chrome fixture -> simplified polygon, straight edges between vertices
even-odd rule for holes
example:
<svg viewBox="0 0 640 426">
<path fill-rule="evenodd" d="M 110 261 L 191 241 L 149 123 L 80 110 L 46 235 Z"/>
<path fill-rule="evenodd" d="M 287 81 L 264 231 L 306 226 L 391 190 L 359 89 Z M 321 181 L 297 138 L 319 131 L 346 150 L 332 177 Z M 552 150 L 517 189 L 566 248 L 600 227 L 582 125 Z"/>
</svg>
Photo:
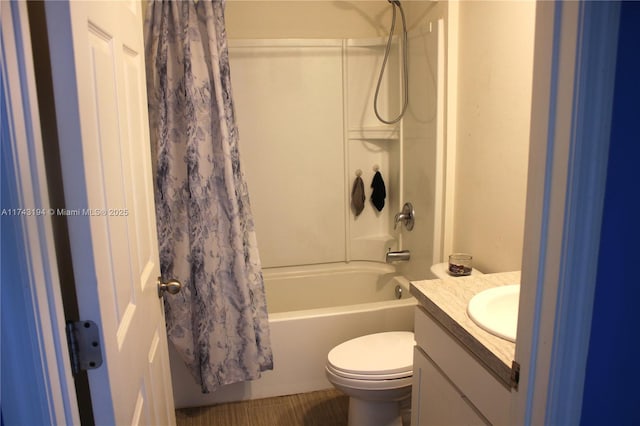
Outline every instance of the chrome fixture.
<svg viewBox="0 0 640 426">
<path fill-rule="evenodd" d="M 394 230 L 396 229 L 399 222 L 402 222 L 407 230 L 407 231 L 411 231 L 413 229 L 415 220 L 415 212 L 413 207 L 410 202 L 406 202 L 403 207 L 402 211 L 396 214 L 394 218 Z"/>
<path fill-rule="evenodd" d="M 409 261 L 410 259 L 410 251 L 408 250 L 396 251 L 391 251 L 389 250 L 385 255 L 385 262 L 388 263 L 399 261 Z"/>
<path fill-rule="evenodd" d="M 373 105 L 375 114 L 379 121 L 386 124 L 396 124 L 404 115 L 408 105 L 408 47 L 407 26 L 404 12 L 399 0 L 388 0 L 392 7 L 393 15 L 387 44 L 375 92 Z M 387 120 L 381 117 L 377 107 L 379 92 L 387 61 L 389 56 L 396 19 L 396 7 L 400 10 L 403 28 L 402 39 L 403 93 L 403 101 L 402 108 L 398 116 L 395 118 Z"/>
<path fill-rule="evenodd" d="M 396 285 L 395 290 L 395 295 L 396 299 L 401 299 L 403 295 L 403 290 L 401 286 L 400 285 Z"/>
</svg>

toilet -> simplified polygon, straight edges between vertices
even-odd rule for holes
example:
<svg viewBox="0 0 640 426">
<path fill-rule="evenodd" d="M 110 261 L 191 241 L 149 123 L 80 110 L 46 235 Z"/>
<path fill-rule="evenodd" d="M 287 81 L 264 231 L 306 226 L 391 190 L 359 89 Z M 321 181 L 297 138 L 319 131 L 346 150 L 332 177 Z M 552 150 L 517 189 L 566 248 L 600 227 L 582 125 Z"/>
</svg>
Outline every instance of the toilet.
<svg viewBox="0 0 640 426">
<path fill-rule="evenodd" d="M 334 347 L 327 356 L 326 375 L 330 383 L 349 397 L 348 426 L 403 426 L 403 408 L 410 406 L 411 389 L 413 372 L 413 363 L 414 333 L 406 331 L 395 331 L 366 335 L 349 340 Z M 437 278 L 444 280 L 457 279 L 448 273 L 448 262 L 431 265 L 430 271 Z M 473 268 L 472 275 L 484 275 L 480 270 Z"/>
<path fill-rule="evenodd" d="M 327 356 L 326 373 L 329 383 L 349 396 L 348 426 L 402 426 L 402 418 L 401 407 L 410 403 L 413 365 L 414 332 L 396 331 L 366 335 L 349 340 L 333 348 Z"/>
</svg>

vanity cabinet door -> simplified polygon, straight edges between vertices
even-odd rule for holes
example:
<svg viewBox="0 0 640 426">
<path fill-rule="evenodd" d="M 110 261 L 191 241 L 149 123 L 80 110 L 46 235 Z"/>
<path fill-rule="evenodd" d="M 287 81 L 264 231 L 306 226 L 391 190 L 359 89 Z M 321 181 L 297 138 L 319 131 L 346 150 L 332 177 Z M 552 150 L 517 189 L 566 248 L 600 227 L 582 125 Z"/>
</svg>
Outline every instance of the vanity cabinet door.
<svg viewBox="0 0 640 426">
<path fill-rule="evenodd" d="M 490 424 L 477 410 L 470 402 L 435 365 L 417 345 L 414 349 L 414 368 L 412 398 L 412 415 L 411 426 L 454 425 L 486 425 Z"/>
</svg>

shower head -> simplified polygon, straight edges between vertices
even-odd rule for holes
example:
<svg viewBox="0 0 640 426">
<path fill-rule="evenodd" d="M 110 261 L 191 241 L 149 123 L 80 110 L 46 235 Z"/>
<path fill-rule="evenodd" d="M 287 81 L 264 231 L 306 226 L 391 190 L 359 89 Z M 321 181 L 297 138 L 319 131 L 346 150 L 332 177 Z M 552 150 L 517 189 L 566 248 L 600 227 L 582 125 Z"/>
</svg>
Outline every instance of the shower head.
<svg viewBox="0 0 640 426">
<path fill-rule="evenodd" d="M 400 5 L 400 1 L 398 0 L 389 0 L 387 1 L 393 5 L 397 5 L 398 6 Z"/>
</svg>

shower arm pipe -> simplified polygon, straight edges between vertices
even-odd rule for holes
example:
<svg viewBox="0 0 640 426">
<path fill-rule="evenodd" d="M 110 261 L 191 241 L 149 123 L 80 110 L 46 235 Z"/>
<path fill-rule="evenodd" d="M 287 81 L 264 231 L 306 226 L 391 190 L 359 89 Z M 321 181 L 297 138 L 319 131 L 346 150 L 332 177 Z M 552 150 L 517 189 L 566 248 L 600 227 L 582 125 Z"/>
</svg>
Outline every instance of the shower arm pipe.
<svg viewBox="0 0 640 426">
<path fill-rule="evenodd" d="M 396 124 L 404 115 L 408 105 L 408 57 L 406 21 L 404 12 L 399 0 L 388 0 L 392 5 L 393 14 L 392 17 L 392 22 L 386 47 L 384 57 L 375 91 L 374 100 L 374 112 L 379 121 L 386 124 Z M 402 83 L 403 87 L 403 101 L 402 108 L 399 114 L 396 118 L 389 120 L 382 118 L 378 110 L 377 104 L 382 80 L 390 51 L 396 20 L 396 7 L 400 8 L 401 17 L 403 26 L 402 47 L 402 55 L 403 79 Z"/>
</svg>

